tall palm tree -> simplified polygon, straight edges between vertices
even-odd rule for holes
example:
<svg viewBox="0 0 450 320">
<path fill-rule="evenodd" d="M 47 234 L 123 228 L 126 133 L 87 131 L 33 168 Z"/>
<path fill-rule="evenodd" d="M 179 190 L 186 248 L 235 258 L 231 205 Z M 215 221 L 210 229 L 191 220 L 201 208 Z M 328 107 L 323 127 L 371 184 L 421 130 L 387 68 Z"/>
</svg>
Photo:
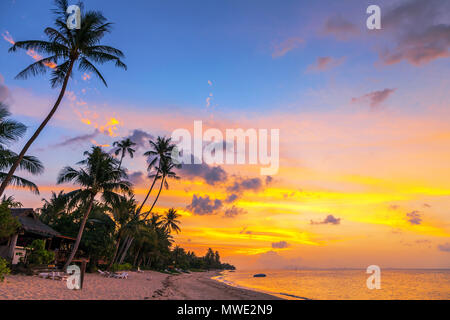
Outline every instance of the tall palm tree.
<svg viewBox="0 0 450 320">
<path fill-rule="evenodd" d="M 153 181 L 145 198 L 141 205 L 137 211 L 139 215 L 150 194 L 156 182 L 160 177 L 161 162 L 171 159 L 171 155 L 173 148 L 174 150 L 175 145 L 171 143 L 171 138 L 167 138 L 158 136 L 156 141 L 149 140 L 150 146 L 150 150 L 144 153 L 144 156 L 148 157 L 148 166 L 147 171 L 150 172 L 156 167 L 156 174 L 151 175 L 150 177 L 153 177 Z"/>
<path fill-rule="evenodd" d="M 180 179 L 172 169 L 174 168 L 178 168 L 181 166 L 172 162 L 171 158 L 167 158 L 162 161 L 160 161 L 160 164 L 158 172 L 154 174 L 155 178 L 155 180 L 161 180 L 160 187 L 157 195 L 150 209 L 146 214 L 145 218 L 144 216 L 144 221 L 152 211 L 160 195 L 163 186 L 163 184 L 167 190 L 169 187 L 167 180 L 167 179 L 171 178 L 176 180 Z"/>
<path fill-rule="evenodd" d="M 117 157 L 120 153 L 122 155 L 121 156 L 118 168 L 120 169 L 121 167 L 122 162 L 124 158 L 127 153 L 129 154 L 130 158 L 133 158 L 134 156 L 135 149 L 131 148 L 137 144 L 133 142 L 128 138 L 120 141 L 115 141 L 112 145 L 118 149 L 115 150 L 115 154 Z"/>
<path fill-rule="evenodd" d="M 23 136 L 26 131 L 26 126 L 19 122 L 9 119 L 10 113 L 6 105 L 0 102 L 0 180 L 5 184 L 7 174 L 1 171 L 10 169 L 18 160 L 18 155 L 14 152 L 8 149 L 9 144 L 16 141 Z M 26 171 L 34 175 L 42 173 L 44 168 L 41 162 L 36 157 L 30 156 L 25 156 L 19 161 L 18 168 L 21 170 Z M 10 179 L 7 184 L 28 188 L 34 193 L 39 194 L 38 187 L 33 182 L 15 175 L 11 175 Z"/>
<path fill-rule="evenodd" d="M 112 47 L 100 44 L 103 36 L 111 31 L 111 23 L 98 11 L 87 11 L 81 14 L 81 28 L 72 30 L 68 28 L 66 23 L 68 16 L 67 12 L 68 0 L 55 0 L 56 7 L 55 12 L 55 28 L 47 27 L 44 31 L 49 41 L 37 40 L 17 41 L 8 51 L 15 52 L 18 48 L 27 50 L 32 49 L 46 57 L 30 65 L 18 74 L 16 78 L 22 79 L 46 73 L 50 64 L 52 71 L 51 86 L 56 87 L 61 86 L 60 92 L 52 109 L 44 120 L 24 146 L 9 170 L 0 187 L 0 196 L 3 194 L 15 171 L 20 165 L 27 151 L 56 112 L 65 93 L 69 79 L 72 75 L 73 68 L 77 65 L 79 70 L 93 73 L 107 86 L 105 79 L 93 63 L 103 64 L 110 61 L 115 62 L 115 66 L 126 69 L 126 65 L 121 60 L 124 56 L 120 50 Z"/>
<path fill-rule="evenodd" d="M 70 167 L 66 167 L 61 170 L 57 179 L 57 183 L 73 182 L 83 187 L 68 193 L 72 203 L 79 203 L 86 204 L 85 214 L 83 215 L 77 238 L 71 253 L 64 267 L 64 271 L 72 260 L 77 252 L 88 217 L 91 211 L 96 196 L 100 194 L 103 201 L 107 203 L 117 202 L 120 196 L 117 191 L 131 194 L 131 186 L 130 182 L 121 179 L 127 178 L 125 172 L 117 167 L 117 161 L 99 147 L 92 147 L 91 151 L 86 151 L 84 154 L 86 158 L 77 163 L 82 166 L 79 170 Z"/>
<path fill-rule="evenodd" d="M 165 229 L 170 232 L 170 231 L 174 231 L 178 234 L 181 230 L 179 226 L 180 222 L 180 221 L 176 219 L 180 217 L 180 216 L 174 208 L 172 208 L 165 212 L 165 217 L 164 215 L 162 219 L 163 223 L 164 230 Z"/>
</svg>

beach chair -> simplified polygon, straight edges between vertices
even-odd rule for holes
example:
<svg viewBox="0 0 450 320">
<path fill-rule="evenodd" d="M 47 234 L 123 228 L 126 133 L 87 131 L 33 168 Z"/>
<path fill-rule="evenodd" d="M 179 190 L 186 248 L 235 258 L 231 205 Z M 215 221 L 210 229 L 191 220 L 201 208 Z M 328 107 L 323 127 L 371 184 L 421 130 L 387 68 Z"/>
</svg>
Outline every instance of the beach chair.
<svg viewBox="0 0 450 320">
<path fill-rule="evenodd" d="M 109 272 L 100 270 L 101 269 L 96 270 L 103 276 L 105 277 L 109 277 L 111 276 Z"/>
<path fill-rule="evenodd" d="M 114 277 L 118 279 L 128 279 L 128 273 L 124 272 L 120 273 L 122 274 L 115 274 Z"/>
</svg>

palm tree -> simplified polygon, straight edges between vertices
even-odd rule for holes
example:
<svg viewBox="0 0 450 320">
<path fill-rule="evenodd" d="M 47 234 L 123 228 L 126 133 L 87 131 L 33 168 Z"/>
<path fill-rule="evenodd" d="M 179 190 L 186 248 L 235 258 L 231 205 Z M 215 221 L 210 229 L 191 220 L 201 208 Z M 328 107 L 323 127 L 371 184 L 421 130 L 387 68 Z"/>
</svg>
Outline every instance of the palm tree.
<svg viewBox="0 0 450 320">
<path fill-rule="evenodd" d="M 60 217 L 60 216 L 69 211 L 69 199 L 67 195 L 62 190 L 58 193 L 52 191 L 51 196 L 49 200 L 43 198 L 42 200 L 44 203 L 40 211 L 39 219 L 43 222 L 48 225 L 53 225 Z"/>
<path fill-rule="evenodd" d="M 146 214 L 145 219 L 144 217 L 144 221 L 152 211 L 160 195 L 163 186 L 163 184 L 167 190 L 169 187 L 167 180 L 167 179 L 172 178 L 177 180 L 180 179 L 172 169 L 174 168 L 178 168 L 181 166 L 172 162 L 171 158 L 167 158 L 160 161 L 160 164 L 158 172 L 154 174 L 155 178 L 155 180 L 161 180 L 160 187 L 157 195 L 150 209 Z"/>
<path fill-rule="evenodd" d="M 120 50 L 112 47 L 100 44 L 103 36 L 111 31 L 111 23 L 98 11 L 88 11 L 81 14 L 81 28 L 72 30 L 68 28 L 66 23 L 68 16 L 67 12 L 68 0 L 55 0 L 56 7 L 54 11 L 56 15 L 55 28 L 47 27 L 44 31 L 50 41 L 36 40 L 18 41 L 8 50 L 14 53 L 19 48 L 27 50 L 32 49 L 46 57 L 30 65 L 18 74 L 16 78 L 22 79 L 46 73 L 50 64 L 52 71 L 51 86 L 56 87 L 61 86 L 60 92 L 52 109 L 44 120 L 24 146 L 9 170 L 0 187 L 0 197 L 12 179 L 15 171 L 20 165 L 27 151 L 56 112 L 65 93 L 69 79 L 72 75 L 73 68 L 78 64 L 78 70 L 92 72 L 107 86 L 105 79 L 93 63 L 103 64 L 110 61 L 115 62 L 115 66 L 126 69 L 126 65 L 121 60 L 124 56 Z"/>
<path fill-rule="evenodd" d="M 106 203 L 110 203 L 117 202 L 120 196 L 116 191 L 125 192 L 131 194 L 131 186 L 130 182 L 121 179 L 126 178 L 125 172 L 117 167 L 117 161 L 99 147 L 92 147 L 91 152 L 87 151 L 84 154 L 86 159 L 77 163 L 83 167 L 77 170 L 71 167 L 66 167 L 61 170 L 57 179 L 57 183 L 73 182 L 83 187 L 67 194 L 72 203 L 80 203 L 85 204 L 85 213 L 82 218 L 77 238 L 71 253 L 64 267 L 64 271 L 72 260 L 77 252 L 88 217 L 91 211 L 96 196 L 100 194 L 102 199 Z"/>
<path fill-rule="evenodd" d="M 10 208 L 19 208 L 23 207 L 23 204 L 19 201 L 18 201 L 12 196 L 6 197 L 8 196 L 4 195 L 1 200 L 1 204 L 3 205 L 5 204 Z"/>
<path fill-rule="evenodd" d="M 18 160 L 18 157 L 16 153 L 8 149 L 9 144 L 16 141 L 24 135 L 26 131 L 26 126 L 21 123 L 7 118 L 11 115 L 6 105 L 0 102 L 0 180 L 5 184 L 7 174 L 1 171 L 10 169 Z M 36 157 L 30 156 L 25 156 L 18 162 L 18 169 L 26 171 L 34 175 L 42 173 L 44 168 L 41 162 Z M 13 175 L 12 174 L 7 184 L 11 184 L 20 187 L 24 187 L 29 189 L 34 193 L 39 194 L 38 187 L 32 182 L 26 179 Z"/>
<path fill-rule="evenodd" d="M 117 256 L 119 249 L 120 243 L 123 237 L 127 232 L 132 230 L 133 224 L 134 213 L 137 205 L 136 200 L 132 197 L 128 198 L 124 197 L 120 197 L 118 202 L 113 203 L 111 211 L 114 223 L 115 221 L 117 232 L 117 238 L 114 252 L 107 269 L 110 269 L 114 262 Z"/>
<path fill-rule="evenodd" d="M 150 172 L 153 168 L 157 168 L 156 170 L 156 174 L 149 176 L 154 178 L 150 188 L 144 200 L 141 205 L 137 211 L 137 215 L 140 213 L 150 194 L 155 184 L 156 180 L 158 180 L 160 176 L 161 162 L 171 158 L 171 154 L 173 149 L 174 149 L 175 145 L 171 143 L 171 138 L 167 138 L 158 136 L 156 142 L 151 140 L 149 141 L 151 149 L 143 154 L 148 158 L 148 166 L 147 171 Z"/>
<path fill-rule="evenodd" d="M 180 216 L 174 208 L 172 208 L 165 212 L 165 216 L 163 216 L 163 228 L 170 232 L 170 231 L 174 231 L 178 234 L 181 230 L 179 226 L 180 222 L 180 221 L 176 219 L 180 217 Z"/>
<path fill-rule="evenodd" d="M 115 155 L 118 156 L 121 152 L 121 156 L 118 168 L 119 168 L 120 170 L 123 159 L 127 152 L 132 159 L 134 156 L 135 149 L 131 148 L 137 144 L 133 142 L 128 138 L 121 141 L 114 141 L 113 146 L 118 148 L 115 151 Z"/>
</svg>

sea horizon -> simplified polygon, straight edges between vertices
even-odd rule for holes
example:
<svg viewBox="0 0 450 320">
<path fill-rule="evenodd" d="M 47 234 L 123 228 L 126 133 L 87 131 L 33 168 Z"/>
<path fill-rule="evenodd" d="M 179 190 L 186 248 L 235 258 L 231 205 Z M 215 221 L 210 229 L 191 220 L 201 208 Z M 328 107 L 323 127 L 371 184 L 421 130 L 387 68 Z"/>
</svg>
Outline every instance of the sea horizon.
<svg viewBox="0 0 450 320">
<path fill-rule="evenodd" d="M 368 289 L 366 282 L 369 276 L 364 269 L 329 269 L 267 270 L 247 270 L 223 271 L 222 275 L 212 278 L 228 285 L 269 294 L 286 299 L 303 300 L 420 300 L 424 299 L 431 300 L 450 300 L 450 269 L 401 269 L 385 268 L 381 273 L 381 289 Z M 263 273 L 266 277 L 253 277 L 253 275 Z"/>
</svg>

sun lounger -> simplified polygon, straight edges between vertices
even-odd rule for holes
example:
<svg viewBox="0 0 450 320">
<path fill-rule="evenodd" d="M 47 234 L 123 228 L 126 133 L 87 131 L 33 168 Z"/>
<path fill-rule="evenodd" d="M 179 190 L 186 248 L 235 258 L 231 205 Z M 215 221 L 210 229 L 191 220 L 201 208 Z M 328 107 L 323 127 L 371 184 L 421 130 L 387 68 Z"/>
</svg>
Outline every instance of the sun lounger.
<svg viewBox="0 0 450 320">
<path fill-rule="evenodd" d="M 115 273 L 114 278 L 121 279 L 128 279 L 128 273 L 124 272 L 120 274 L 116 274 Z"/>
<path fill-rule="evenodd" d="M 68 275 L 62 272 L 52 272 L 48 273 L 39 273 L 39 275 L 38 276 L 45 279 L 59 280 L 64 281 L 62 280 L 67 280 L 68 276 Z"/>
<path fill-rule="evenodd" d="M 111 277 L 111 274 L 107 271 L 103 271 L 99 269 L 97 270 L 102 276 L 107 277 Z"/>
</svg>

